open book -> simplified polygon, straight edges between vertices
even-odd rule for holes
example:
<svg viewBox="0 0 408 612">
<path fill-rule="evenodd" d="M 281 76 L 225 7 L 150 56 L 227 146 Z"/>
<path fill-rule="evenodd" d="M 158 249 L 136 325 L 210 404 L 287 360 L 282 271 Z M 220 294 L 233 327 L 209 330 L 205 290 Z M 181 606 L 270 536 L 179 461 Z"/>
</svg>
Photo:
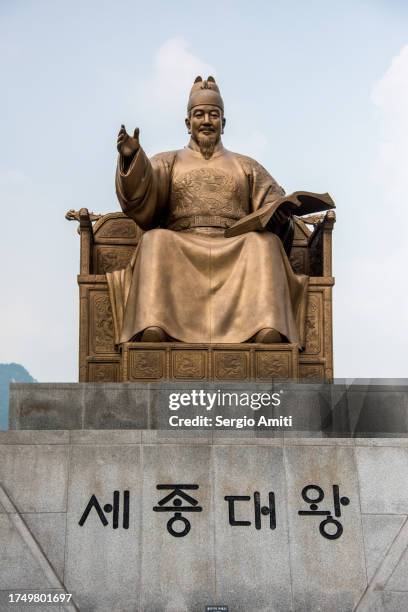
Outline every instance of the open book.
<svg viewBox="0 0 408 612">
<path fill-rule="evenodd" d="M 299 216 L 316 213 L 335 208 L 335 204 L 328 193 L 319 194 L 305 191 L 297 191 L 289 195 L 282 196 L 260 208 L 256 211 L 242 218 L 229 228 L 225 230 L 225 237 L 231 237 L 243 234 L 252 231 L 260 231 L 266 229 L 276 211 L 280 209 L 285 211 L 289 211 Z"/>
</svg>

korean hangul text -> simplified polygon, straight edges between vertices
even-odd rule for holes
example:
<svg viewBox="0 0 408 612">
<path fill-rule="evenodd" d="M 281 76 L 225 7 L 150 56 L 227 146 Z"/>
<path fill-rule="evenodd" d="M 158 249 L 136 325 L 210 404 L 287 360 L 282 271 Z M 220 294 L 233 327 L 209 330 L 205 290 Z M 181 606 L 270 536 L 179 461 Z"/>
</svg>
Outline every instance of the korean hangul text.
<svg viewBox="0 0 408 612">
<path fill-rule="evenodd" d="M 158 502 L 157 506 L 153 507 L 153 511 L 158 512 L 174 512 L 174 516 L 167 522 L 167 529 L 170 534 L 175 537 L 183 537 L 187 535 L 191 528 L 190 521 L 181 514 L 184 512 L 201 512 L 202 508 L 197 500 L 185 492 L 187 490 L 197 490 L 200 485 L 192 484 L 160 484 L 155 487 L 159 490 L 171 490 L 171 492 Z M 184 526 L 181 530 L 174 529 L 175 524 L 180 523 Z M 172 506 L 167 504 L 172 501 Z"/>
<path fill-rule="evenodd" d="M 269 515 L 269 526 L 272 530 L 276 528 L 276 520 L 275 497 L 274 492 L 268 492 L 268 506 L 261 506 L 260 493 L 256 491 L 253 495 L 255 527 L 257 530 L 261 529 L 261 519 L 262 515 L 266 516 Z M 247 502 L 251 500 L 251 497 L 247 495 L 230 495 L 223 497 L 228 503 L 229 524 L 232 526 L 250 526 L 251 522 L 247 520 L 236 520 L 236 511 L 235 504 L 238 502 Z"/>
<path fill-rule="evenodd" d="M 322 488 L 317 485 L 311 484 L 304 487 L 301 494 L 304 501 L 310 505 L 310 510 L 300 510 L 297 514 L 304 516 L 327 516 L 320 524 L 319 527 L 320 534 L 324 537 L 332 540 L 337 539 L 343 534 L 343 527 L 339 520 L 335 520 L 341 517 L 341 505 L 346 506 L 350 503 L 350 499 L 344 496 L 340 498 L 339 485 L 336 484 L 332 486 L 333 492 L 334 515 L 336 519 L 334 519 L 331 510 L 319 510 L 318 504 L 322 502 L 325 494 Z M 328 530 L 329 526 L 334 527 L 334 531 Z"/>
<path fill-rule="evenodd" d="M 112 513 L 112 528 L 116 530 L 119 526 L 120 510 L 120 491 L 116 490 L 113 493 L 113 503 L 107 503 L 102 508 L 96 496 L 93 493 L 79 521 L 79 526 L 83 527 L 92 509 L 94 508 L 100 520 L 104 527 L 109 524 L 106 514 Z M 129 518 L 130 498 L 130 494 L 129 490 L 124 490 L 123 495 L 122 528 L 129 529 Z"/>
</svg>

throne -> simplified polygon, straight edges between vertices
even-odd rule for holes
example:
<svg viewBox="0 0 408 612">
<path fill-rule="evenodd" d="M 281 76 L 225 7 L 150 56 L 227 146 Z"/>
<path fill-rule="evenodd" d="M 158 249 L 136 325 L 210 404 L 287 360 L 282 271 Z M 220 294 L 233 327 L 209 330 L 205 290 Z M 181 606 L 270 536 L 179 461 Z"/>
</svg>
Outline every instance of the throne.
<svg viewBox="0 0 408 612">
<path fill-rule="evenodd" d="M 332 289 L 334 282 L 332 275 L 332 232 L 335 220 L 334 212 L 295 219 L 295 229 L 290 261 L 295 272 L 310 276 L 305 324 L 305 350 L 300 354 L 298 345 L 285 343 L 272 345 L 248 343 L 236 344 L 187 344 L 179 342 L 151 343 L 129 342 L 117 347 L 114 342 L 114 329 L 106 273 L 126 267 L 143 232 L 131 219 L 118 212 L 98 216 L 83 207 L 79 212 L 69 211 L 65 218 L 79 221 L 80 247 L 80 271 L 78 278 L 80 297 L 79 342 L 79 382 L 125 382 L 129 381 L 150 382 L 165 380 L 192 381 L 252 381 L 265 382 L 273 380 L 331 381 L 333 377 L 332 332 Z"/>
</svg>

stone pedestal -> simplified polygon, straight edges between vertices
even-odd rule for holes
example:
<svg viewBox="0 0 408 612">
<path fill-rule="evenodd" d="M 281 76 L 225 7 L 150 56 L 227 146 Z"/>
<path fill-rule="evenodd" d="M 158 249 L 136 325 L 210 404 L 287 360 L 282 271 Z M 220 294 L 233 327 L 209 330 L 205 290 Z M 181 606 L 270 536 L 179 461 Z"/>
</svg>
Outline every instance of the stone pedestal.
<svg viewBox="0 0 408 612">
<path fill-rule="evenodd" d="M 144 611 L 203 612 L 209 605 L 227 606 L 230 612 L 302 611 L 395 611 L 408 609 L 408 439 L 389 431 L 389 438 L 332 438 L 321 427 L 340 405 L 342 418 L 370 428 L 369 412 L 376 409 L 373 400 L 344 387 L 316 385 L 307 390 L 301 386 L 268 388 L 287 395 L 284 410 L 300 417 L 303 405 L 307 420 L 298 422 L 303 431 L 249 429 L 164 429 L 169 410 L 161 394 L 175 391 L 147 385 L 76 385 L 15 385 L 11 393 L 11 431 L 0 433 L 0 610 L 79 610 L 83 612 Z M 51 604 L 28 607 L 8 603 L 12 593 L 72 594 L 70 607 Z M 381 396 L 383 408 L 389 403 L 390 413 L 408 414 L 407 393 L 400 389 Z M 49 429 L 53 421 L 61 430 Z M 49 430 L 34 429 L 40 423 Z"/>
</svg>

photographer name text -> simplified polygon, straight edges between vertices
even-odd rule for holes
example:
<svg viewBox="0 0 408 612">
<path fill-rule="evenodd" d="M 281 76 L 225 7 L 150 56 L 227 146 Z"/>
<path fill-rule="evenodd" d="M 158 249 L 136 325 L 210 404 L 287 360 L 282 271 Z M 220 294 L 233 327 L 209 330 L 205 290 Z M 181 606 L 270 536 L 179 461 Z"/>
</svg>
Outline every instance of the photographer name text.
<svg viewBox="0 0 408 612">
<path fill-rule="evenodd" d="M 182 408 L 192 408 L 202 409 L 207 412 L 212 411 L 219 413 L 214 416 L 195 414 L 186 417 L 173 414 L 168 418 L 170 427 L 189 428 L 210 428 L 214 427 L 238 429 L 259 427 L 268 428 L 292 428 L 292 415 L 277 415 L 273 417 L 262 415 L 232 417 L 223 415 L 221 410 L 226 407 L 233 409 L 248 408 L 255 412 L 262 408 L 277 407 L 281 405 L 281 392 L 269 393 L 224 392 L 220 391 L 210 392 L 202 390 L 193 390 L 186 392 L 169 394 L 169 409 L 174 412 Z"/>
</svg>

